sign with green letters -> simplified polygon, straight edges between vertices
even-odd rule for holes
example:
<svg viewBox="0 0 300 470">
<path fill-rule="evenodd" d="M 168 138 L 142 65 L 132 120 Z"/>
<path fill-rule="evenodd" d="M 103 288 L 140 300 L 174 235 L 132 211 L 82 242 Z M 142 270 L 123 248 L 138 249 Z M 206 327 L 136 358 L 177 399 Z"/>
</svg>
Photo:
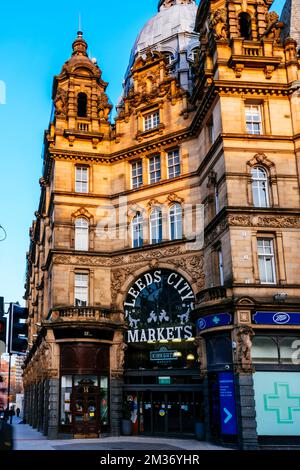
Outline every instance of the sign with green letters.
<svg viewBox="0 0 300 470">
<path fill-rule="evenodd" d="M 300 436 L 300 372 L 257 372 L 253 375 L 254 383 L 256 409 L 257 431 L 258 435 L 289 436 Z"/>
</svg>

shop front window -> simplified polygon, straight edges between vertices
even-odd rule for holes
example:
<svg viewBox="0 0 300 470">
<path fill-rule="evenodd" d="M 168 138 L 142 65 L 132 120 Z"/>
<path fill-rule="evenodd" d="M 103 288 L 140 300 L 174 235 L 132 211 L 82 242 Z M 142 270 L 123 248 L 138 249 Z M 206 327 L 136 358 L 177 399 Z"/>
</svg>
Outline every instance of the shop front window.
<svg viewBox="0 0 300 470">
<path fill-rule="evenodd" d="M 61 406 L 60 421 L 62 425 L 70 425 L 72 422 L 71 404 L 72 382 L 72 377 L 73 376 L 69 375 L 67 376 L 63 376 L 61 380 Z"/>
<path fill-rule="evenodd" d="M 101 423 L 104 427 L 108 425 L 108 378 L 106 377 L 101 377 L 100 382 L 100 415 Z"/>
<path fill-rule="evenodd" d="M 99 377 L 95 375 L 69 375 L 61 377 L 61 408 L 60 421 L 61 425 L 74 425 L 95 426 L 103 430 L 104 427 L 108 427 L 109 422 L 108 417 L 108 377 L 104 376 Z"/>
<path fill-rule="evenodd" d="M 290 336 L 262 336 L 256 335 L 253 339 L 251 354 L 253 363 L 258 364 L 282 364 L 299 365 L 300 361 L 300 337 Z"/>
</svg>

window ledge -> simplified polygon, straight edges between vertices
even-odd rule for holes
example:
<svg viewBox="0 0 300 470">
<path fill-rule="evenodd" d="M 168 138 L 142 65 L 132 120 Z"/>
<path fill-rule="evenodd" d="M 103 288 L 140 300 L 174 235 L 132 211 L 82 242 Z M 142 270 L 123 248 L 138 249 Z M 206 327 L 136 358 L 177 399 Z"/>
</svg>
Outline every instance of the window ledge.
<svg viewBox="0 0 300 470">
<path fill-rule="evenodd" d="M 154 128 L 144 131 L 138 131 L 136 135 L 136 140 L 140 141 L 144 139 L 145 138 L 151 137 L 157 134 L 158 134 L 162 135 L 165 128 L 165 124 L 161 123 L 159 125 Z"/>
</svg>

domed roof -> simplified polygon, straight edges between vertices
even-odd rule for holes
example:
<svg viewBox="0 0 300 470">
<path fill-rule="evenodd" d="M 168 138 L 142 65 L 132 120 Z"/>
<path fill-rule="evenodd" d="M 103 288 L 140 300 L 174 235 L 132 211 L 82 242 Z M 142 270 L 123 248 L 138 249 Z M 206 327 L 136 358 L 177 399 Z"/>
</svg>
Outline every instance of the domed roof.
<svg viewBox="0 0 300 470">
<path fill-rule="evenodd" d="M 157 43 L 160 43 L 166 39 L 176 34 L 188 32 L 193 33 L 194 31 L 197 8 L 197 4 L 193 1 L 190 3 L 177 3 L 168 8 L 168 7 L 161 6 L 159 12 L 148 21 L 138 36 L 132 50 L 132 55 L 133 57 L 139 52 L 150 46 L 151 47 Z"/>
</svg>

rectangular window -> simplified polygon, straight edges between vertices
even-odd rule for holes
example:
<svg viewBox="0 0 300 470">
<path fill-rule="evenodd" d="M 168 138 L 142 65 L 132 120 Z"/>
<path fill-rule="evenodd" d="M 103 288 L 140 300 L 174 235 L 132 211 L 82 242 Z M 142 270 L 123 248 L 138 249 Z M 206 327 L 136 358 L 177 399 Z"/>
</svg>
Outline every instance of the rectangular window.
<svg viewBox="0 0 300 470">
<path fill-rule="evenodd" d="M 149 182 L 150 184 L 158 182 L 161 180 L 161 162 L 160 155 L 158 155 L 149 158 Z"/>
<path fill-rule="evenodd" d="M 79 167 L 79 166 L 75 168 L 75 192 L 82 193 L 88 193 L 88 168 L 86 167 Z"/>
<path fill-rule="evenodd" d="M 147 131 L 155 128 L 159 126 L 160 122 L 160 118 L 159 111 L 155 111 L 155 112 L 147 114 L 144 117 L 144 131 Z"/>
<path fill-rule="evenodd" d="M 139 187 L 143 184 L 142 164 L 142 161 L 140 160 L 132 163 L 131 164 L 131 183 L 132 189 L 135 189 Z"/>
<path fill-rule="evenodd" d="M 259 135 L 263 133 L 262 128 L 262 119 L 261 106 L 257 104 L 247 104 L 245 107 L 246 130 L 249 134 Z"/>
<path fill-rule="evenodd" d="M 214 143 L 215 139 L 215 135 L 214 122 L 212 117 L 209 122 L 207 127 L 208 127 L 209 142 L 212 144 Z"/>
<path fill-rule="evenodd" d="M 220 210 L 219 194 L 219 190 L 217 186 L 215 186 L 215 210 L 216 214 L 218 214 Z"/>
<path fill-rule="evenodd" d="M 173 178 L 179 176 L 181 172 L 180 163 L 179 151 L 180 150 L 176 149 L 169 152 L 168 152 L 167 156 L 168 172 L 168 176 L 169 178 Z"/>
<path fill-rule="evenodd" d="M 218 269 L 219 273 L 219 282 L 222 287 L 224 284 L 224 276 L 223 259 L 222 248 L 220 247 L 218 247 L 217 252 Z"/>
<path fill-rule="evenodd" d="M 88 274 L 84 274 L 80 273 L 81 274 L 75 274 L 75 293 L 74 298 L 75 296 L 74 304 L 79 307 L 83 307 L 88 305 L 88 284 L 89 278 Z"/>
<path fill-rule="evenodd" d="M 276 284 L 275 265 L 275 257 L 274 253 L 273 240 L 269 239 L 260 238 L 257 240 L 258 252 L 258 259 L 260 280 L 262 284 Z"/>
</svg>

